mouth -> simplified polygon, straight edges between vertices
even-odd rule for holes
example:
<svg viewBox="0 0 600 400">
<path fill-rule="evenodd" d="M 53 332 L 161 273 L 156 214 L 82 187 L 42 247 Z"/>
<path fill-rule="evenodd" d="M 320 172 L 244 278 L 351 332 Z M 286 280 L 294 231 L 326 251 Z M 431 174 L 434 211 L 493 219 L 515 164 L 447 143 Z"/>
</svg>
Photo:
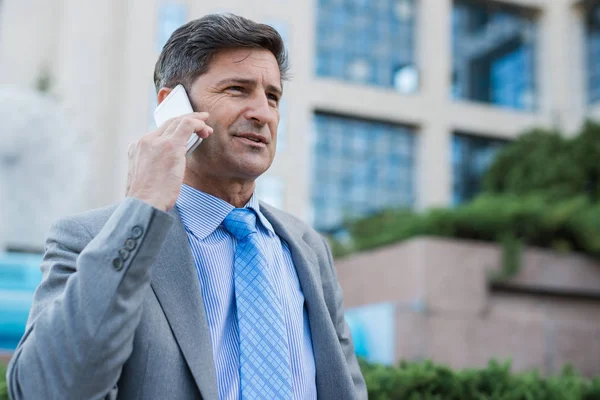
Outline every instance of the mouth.
<svg viewBox="0 0 600 400">
<path fill-rule="evenodd" d="M 252 145 L 256 147 L 265 147 L 268 143 L 267 139 L 264 136 L 252 133 L 239 133 L 241 134 L 234 135 L 234 137 L 247 144 Z"/>
</svg>

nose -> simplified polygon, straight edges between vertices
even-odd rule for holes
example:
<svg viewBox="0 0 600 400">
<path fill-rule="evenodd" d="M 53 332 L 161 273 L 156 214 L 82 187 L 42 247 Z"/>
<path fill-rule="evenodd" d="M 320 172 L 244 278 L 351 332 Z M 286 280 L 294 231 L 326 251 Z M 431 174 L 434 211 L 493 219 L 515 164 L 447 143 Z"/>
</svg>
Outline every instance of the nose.
<svg viewBox="0 0 600 400">
<path fill-rule="evenodd" d="M 247 120 L 252 120 L 261 125 L 265 125 L 271 122 L 275 119 L 277 114 L 275 109 L 270 105 L 266 94 L 262 93 L 264 94 L 259 94 L 252 97 L 245 113 L 244 114 Z"/>
</svg>

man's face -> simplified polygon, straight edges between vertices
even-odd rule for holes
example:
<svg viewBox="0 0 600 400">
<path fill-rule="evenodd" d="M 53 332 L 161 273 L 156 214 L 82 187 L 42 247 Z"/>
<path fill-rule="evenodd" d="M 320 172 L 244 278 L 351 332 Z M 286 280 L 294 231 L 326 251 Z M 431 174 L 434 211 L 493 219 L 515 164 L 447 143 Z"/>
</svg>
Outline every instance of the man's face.
<svg viewBox="0 0 600 400">
<path fill-rule="evenodd" d="M 202 142 L 193 155 L 191 166 L 201 174 L 207 173 L 221 178 L 246 179 L 254 180 L 269 168 L 275 155 L 277 131 L 279 120 L 279 103 L 282 91 L 279 67 L 273 54 L 269 50 L 240 48 L 221 51 L 215 55 L 207 72 L 198 77 L 192 86 L 189 94 L 196 111 L 201 112 L 206 111 L 210 114 L 207 124 L 214 129 L 213 134 Z"/>
</svg>

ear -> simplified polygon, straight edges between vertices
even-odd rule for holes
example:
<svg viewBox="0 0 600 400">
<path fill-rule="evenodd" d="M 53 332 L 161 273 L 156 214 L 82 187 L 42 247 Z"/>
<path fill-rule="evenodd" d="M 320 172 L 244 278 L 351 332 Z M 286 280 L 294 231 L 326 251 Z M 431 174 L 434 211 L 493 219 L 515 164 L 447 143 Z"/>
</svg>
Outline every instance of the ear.
<svg viewBox="0 0 600 400">
<path fill-rule="evenodd" d="M 172 89 L 173 88 L 163 87 L 159 90 L 159 91 L 157 95 L 157 104 L 161 104 L 164 99 L 171 93 Z"/>
</svg>

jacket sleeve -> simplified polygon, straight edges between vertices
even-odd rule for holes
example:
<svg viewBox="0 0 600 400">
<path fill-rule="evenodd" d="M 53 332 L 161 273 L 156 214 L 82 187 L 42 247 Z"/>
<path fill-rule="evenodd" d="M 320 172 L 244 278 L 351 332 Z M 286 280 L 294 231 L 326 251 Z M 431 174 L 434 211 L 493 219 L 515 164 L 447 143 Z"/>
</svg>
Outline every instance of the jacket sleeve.
<svg viewBox="0 0 600 400">
<path fill-rule="evenodd" d="M 50 230 L 41 267 L 43 279 L 35 294 L 25 333 L 14 354 L 7 371 L 8 394 L 13 400 L 30 399 L 95 399 L 114 396 L 122 367 L 131 354 L 134 334 L 141 317 L 143 300 L 150 283 L 151 266 L 163 243 L 172 223 L 172 217 L 137 199 L 127 198 L 118 206 L 99 233 L 93 239 L 81 223 L 74 219 L 59 220 Z"/>
<path fill-rule="evenodd" d="M 328 261 L 335 287 L 334 294 L 334 310 L 332 317 L 340 344 L 348 367 L 350 371 L 355 389 L 356 399 L 364 400 L 368 399 L 367 388 L 355 352 L 353 341 L 351 335 L 350 329 L 345 319 L 343 301 L 343 292 L 338 280 L 331 251 L 325 239 L 321 237 L 328 257 Z"/>
</svg>

